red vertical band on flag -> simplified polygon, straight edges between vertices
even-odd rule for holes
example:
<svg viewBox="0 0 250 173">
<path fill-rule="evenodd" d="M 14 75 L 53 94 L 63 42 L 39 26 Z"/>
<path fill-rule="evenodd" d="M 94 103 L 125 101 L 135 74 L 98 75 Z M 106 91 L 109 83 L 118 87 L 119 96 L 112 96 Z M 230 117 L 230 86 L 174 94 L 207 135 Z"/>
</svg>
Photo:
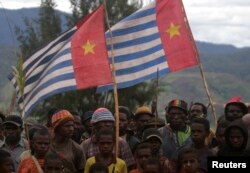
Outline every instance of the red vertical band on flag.
<svg viewBox="0 0 250 173">
<path fill-rule="evenodd" d="M 82 89 L 92 87 L 94 86 L 107 84 L 112 82 L 111 74 L 110 65 L 107 52 L 105 35 L 104 22 L 104 6 L 102 5 L 95 10 L 95 11 L 90 14 L 77 24 L 77 30 L 72 38 L 71 43 L 72 59 L 75 77 L 78 89 Z"/>
<path fill-rule="evenodd" d="M 180 0 L 157 0 L 156 5 L 156 17 L 162 43 L 166 56 L 170 71 L 176 71 L 192 66 L 197 65 L 197 53 L 194 41 L 193 42 L 192 34 L 189 28 L 185 22 L 187 19 L 185 15 L 184 8 Z"/>
</svg>

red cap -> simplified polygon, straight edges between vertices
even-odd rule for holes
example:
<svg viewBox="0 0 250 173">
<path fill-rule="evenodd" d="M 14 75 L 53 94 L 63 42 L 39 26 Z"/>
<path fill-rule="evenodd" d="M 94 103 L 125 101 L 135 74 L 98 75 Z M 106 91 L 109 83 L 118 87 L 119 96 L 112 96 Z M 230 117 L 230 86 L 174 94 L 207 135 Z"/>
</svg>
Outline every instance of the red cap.
<svg viewBox="0 0 250 173">
<path fill-rule="evenodd" d="M 226 111 L 228 106 L 233 104 L 238 105 L 240 106 L 242 110 L 244 115 L 248 113 L 248 108 L 247 107 L 243 102 L 241 97 L 239 96 L 232 96 L 234 97 L 230 98 L 225 107 L 225 111 Z"/>
</svg>

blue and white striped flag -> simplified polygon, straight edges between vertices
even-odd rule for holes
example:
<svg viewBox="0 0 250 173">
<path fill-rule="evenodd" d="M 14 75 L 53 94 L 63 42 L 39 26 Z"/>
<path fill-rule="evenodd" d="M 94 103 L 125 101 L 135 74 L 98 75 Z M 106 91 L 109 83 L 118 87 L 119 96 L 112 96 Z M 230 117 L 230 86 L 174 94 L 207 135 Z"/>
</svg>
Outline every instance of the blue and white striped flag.
<svg viewBox="0 0 250 173">
<path fill-rule="evenodd" d="M 187 21 L 181 0 L 157 0 L 130 15 L 112 27 L 112 41 L 114 48 L 114 55 L 116 74 L 116 80 L 118 88 L 126 88 L 147 80 L 156 78 L 157 75 L 162 76 L 172 72 L 192 66 L 197 65 L 197 53 L 194 41 L 191 32 L 187 26 Z M 21 108 L 25 109 L 24 114 L 28 113 L 39 102 L 50 96 L 60 93 L 72 90 L 77 90 L 77 83 L 75 79 L 71 53 L 72 49 L 71 40 L 74 34 L 77 30 L 76 26 L 60 36 L 42 49 L 38 51 L 25 61 L 24 66 L 25 80 L 26 78 L 23 98 L 19 95 L 18 102 Z M 110 63 L 112 63 L 111 56 L 111 37 L 108 31 L 106 37 L 107 46 Z M 103 85 L 110 82 L 99 83 L 98 92 L 112 89 L 112 84 L 108 85 Z M 17 83 L 13 77 L 10 78 L 18 93 L 20 94 Z M 104 73 L 100 65 L 98 69 L 100 74 L 104 77 L 111 74 Z M 94 22 L 87 22 L 90 24 L 97 24 Z"/>
<path fill-rule="evenodd" d="M 132 86 L 137 84 L 146 80 L 152 79 L 157 77 L 157 70 L 159 70 L 159 76 L 166 75 L 169 71 L 166 63 L 164 51 L 161 44 L 160 37 L 156 22 L 155 2 L 137 11 L 131 15 L 121 21 L 115 25 L 111 28 L 112 34 L 112 39 L 114 47 L 115 62 L 116 76 L 117 88 L 124 88 Z M 108 48 L 108 52 L 110 59 L 112 65 L 111 48 L 111 41 L 110 34 L 108 31 L 106 34 Z M 104 86 L 100 86 L 97 91 L 103 91 L 112 89 L 114 87 L 111 85 Z"/>
<path fill-rule="evenodd" d="M 144 81 L 156 78 L 157 75 L 162 76 L 167 74 L 190 66 L 197 65 L 196 54 L 193 46 L 194 42 L 190 37 L 191 32 L 184 21 L 185 17 L 182 7 L 183 7 L 179 0 L 157 0 L 153 2 L 120 21 L 111 28 L 112 34 L 112 43 L 111 40 L 111 33 L 106 32 L 107 43 L 108 47 L 108 52 L 110 59 L 110 63 L 112 64 L 111 44 L 113 43 L 114 51 L 114 59 L 115 63 L 117 88 L 124 88 L 129 87 Z M 112 85 L 98 86 L 98 92 L 109 90 L 113 88 Z"/>
<path fill-rule="evenodd" d="M 24 86 L 20 85 L 19 78 L 17 77 L 18 73 L 16 70 L 11 74 L 10 79 L 17 91 L 18 99 L 18 103 L 23 112 L 23 116 L 27 116 L 34 107 L 41 101 L 53 95 L 73 90 L 89 88 L 113 82 L 112 81 L 109 62 L 107 54 L 107 50 L 104 25 L 104 5 L 100 5 L 97 9 L 83 19 L 74 27 L 61 35 L 41 49 L 36 52 L 31 56 L 27 58 L 23 64 L 23 80 Z M 22 92 L 19 87 L 24 87 Z"/>
<path fill-rule="evenodd" d="M 17 102 L 22 110 L 24 108 L 24 114 L 29 113 L 33 108 L 39 101 L 49 97 L 62 91 L 76 90 L 76 83 L 74 79 L 74 72 L 71 59 L 70 40 L 72 36 L 78 27 L 74 27 L 61 35 L 56 39 L 51 42 L 43 48 L 36 52 L 23 63 L 23 69 L 25 76 L 25 85 L 23 95 L 20 93 L 20 89 L 15 78 L 12 73 L 9 77 L 15 88 L 17 93 Z"/>
</svg>

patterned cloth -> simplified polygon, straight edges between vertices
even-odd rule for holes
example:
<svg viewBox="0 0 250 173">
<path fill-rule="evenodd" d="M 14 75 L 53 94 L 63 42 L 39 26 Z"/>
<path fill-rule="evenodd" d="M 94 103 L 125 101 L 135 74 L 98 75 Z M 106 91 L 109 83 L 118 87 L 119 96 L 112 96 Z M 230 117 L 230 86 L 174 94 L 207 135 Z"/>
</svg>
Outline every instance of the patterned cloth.
<svg viewBox="0 0 250 173">
<path fill-rule="evenodd" d="M 115 120 L 113 114 L 106 108 L 99 108 L 96 110 L 95 111 L 92 116 L 91 123 L 94 124 L 101 121 L 112 121 L 114 122 Z"/>
<path fill-rule="evenodd" d="M 72 115 L 69 111 L 65 110 L 62 110 L 56 113 L 52 116 L 52 121 L 51 119 L 53 129 L 54 129 L 61 124 L 67 121 L 74 121 L 74 119 Z"/>
<path fill-rule="evenodd" d="M 167 108 L 167 112 L 169 112 L 171 108 L 175 108 L 174 107 L 182 109 L 185 113 L 186 115 L 188 112 L 188 107 L 187 103 L 183 100 L 177 99 L 175 99 L 169 102 L 167 107 L 165 108 Z"/>
<path fill-rule="evenodd" d="M 18 168 L 17 173 L 43 173 L 42 167 L 44 166 L 44 161 L 43 159 L 39 160 L 38 160 L 33 156 L 31 156 L 21 161 Z"/>
</svg>

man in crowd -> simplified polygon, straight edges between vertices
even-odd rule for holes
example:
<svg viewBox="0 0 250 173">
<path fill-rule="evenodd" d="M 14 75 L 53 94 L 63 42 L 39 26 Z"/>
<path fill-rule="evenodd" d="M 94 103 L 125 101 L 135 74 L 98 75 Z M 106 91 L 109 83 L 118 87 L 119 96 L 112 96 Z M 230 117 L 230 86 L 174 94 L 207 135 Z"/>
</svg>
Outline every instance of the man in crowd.
<svg viewBox="0 0 250 173">
<path fill-rule="evenodd" d="M 144 106 L 137 108 L 134 118 L 136 125 L 136 131 L 135 135 L 141 142 L 142 135 L 144 130 L 146 126 L 155 116 L 154 116 L 149 108 L 150 107 Z"/>
<path fill-rule="evenodd" d="M 113 114 L 106 108 L 97 108 L 99 109 L 95 110 L 92 116 L 91 122 L 93 126 L 92 136 L 88 139 L 82 142 L 82 148 L 84 148 L 86 157 L 87 159 L 99 153 L 99 150 L 96 139 L 96 134 L 103 129 L 107 128 L 115 130 L 115 120 Z M 135 161 L 132 154 L 131 150 L 128 144 L 124 139 L 120 138 L 119 139 L 119 150 L 118 157 L 124 160 L 125 161 L 128 168 L 130 170 L 135 167 Z"/>
<path fill-rule="evenodd" d="M 237 96 L 233 96 L 235 97 L 232 97 L 226 105 L 224 110 L 225 116 L 225 118 L 226 120 L 231 122 L 237 119 L 241 118 L 246 114 L 248 113 L 248 109 L 246 105 L 241 101 L 241 97 Z"/>
<path fill-rule="evenodd" d="M 172 160 L 177 160 L 178 152 L 180 148 L 186 145 L 191 143 L 191 137 L 190 139 L 191 132 L 190 127 L 187 123 L 188 111 L 187 107 L 187 103 L 184 101 L 179 99 L 175 99 L 171 101 L 168 104 L 166 111 L 166 118 L 168 122 L 169 123 L 165 126 L 159 129 L 160 132 L 162 136 L 163 141 L 162 145 L 163 149 L 163 155 L 168 158 Z"/>
<path fill-rule="evenodd" d="M 17 167 L 20 161 L 20 156 L 24 151 L 29 149 L 29 146 L 28 141 L 21 137 L 21 135 L 23 128 L 23 122 L 20 116 L 16 115 L 10 115 L 5 118 L 3 125 L 3 126 L 5 138 L 5 142 L 0 147 L 0 149 L 4 149 L 9 152 L 11 153 L 11 157 L 13 161 L 15 170 L 17 170 Z"/>
<path fill-rule="evenodd" d="M 84 167 L 86 160 L 85 158 L 83 149 L 74 141 L 71 138 L 74 132 L 74 118 L 72 114 L 69 111 L 65 110 L 60 110 L 53 114 L 51 121 L 52 121 L 52 127 L 54 134 L 50 148 L 48 152 L 48 153 L 55 152 L 61 156 L 63 160 L 64 168 L 64 173 L 82 173 L 84 169 Z"/>
</svg>

